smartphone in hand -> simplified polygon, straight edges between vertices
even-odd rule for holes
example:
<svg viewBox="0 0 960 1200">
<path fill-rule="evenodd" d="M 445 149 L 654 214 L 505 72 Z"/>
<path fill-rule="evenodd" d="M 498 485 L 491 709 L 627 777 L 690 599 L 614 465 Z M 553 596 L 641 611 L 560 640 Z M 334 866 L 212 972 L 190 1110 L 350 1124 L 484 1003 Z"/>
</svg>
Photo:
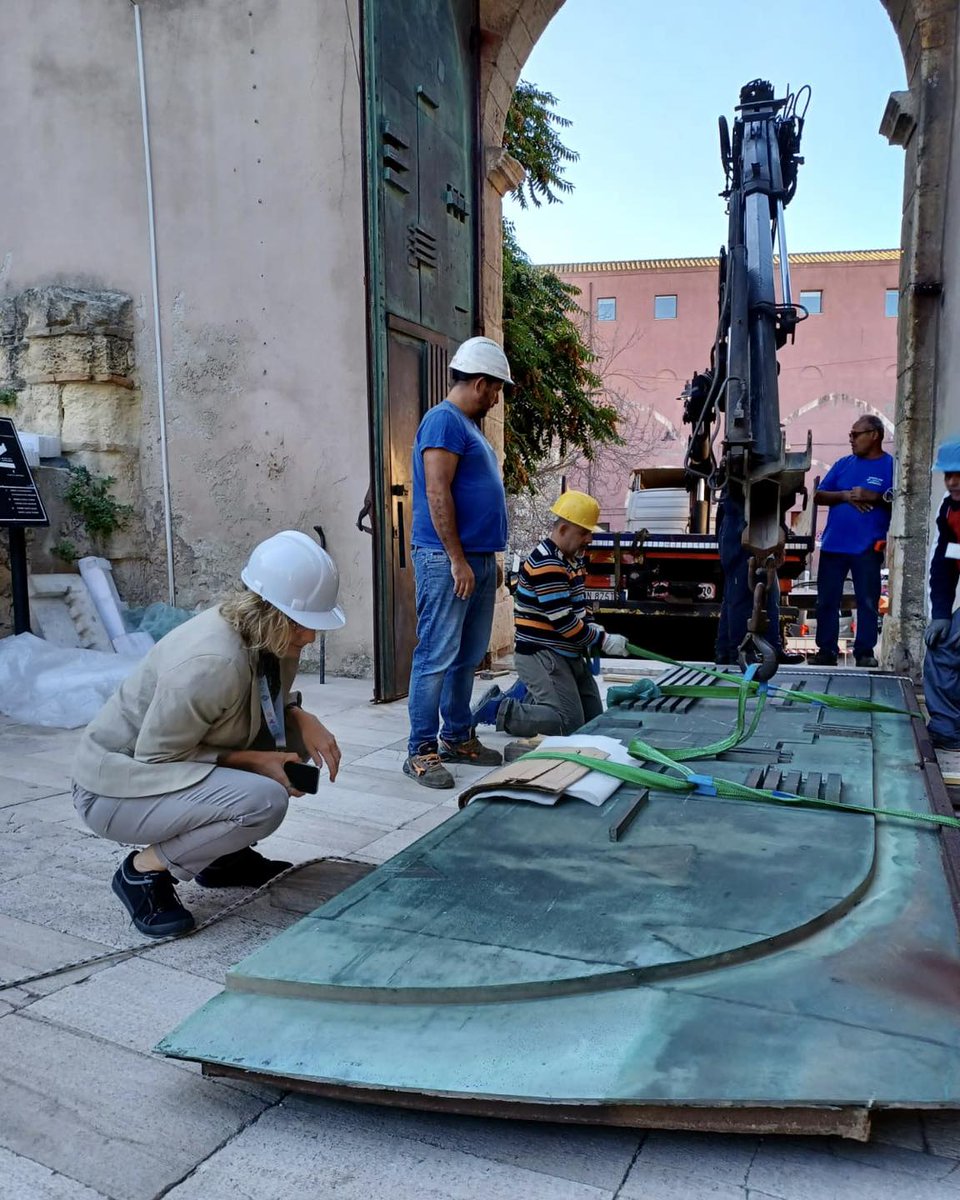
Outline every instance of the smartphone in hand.
<svg viewBox="0 0 960 1200">
<path fill-rule="evenodd" d="M 315 764 L 289 761 L 284 763 L 284 770 L 293 787 L 298 791 L 305 793 L 314 794 L 318 791 L 320 772 Z"/>
</svg>

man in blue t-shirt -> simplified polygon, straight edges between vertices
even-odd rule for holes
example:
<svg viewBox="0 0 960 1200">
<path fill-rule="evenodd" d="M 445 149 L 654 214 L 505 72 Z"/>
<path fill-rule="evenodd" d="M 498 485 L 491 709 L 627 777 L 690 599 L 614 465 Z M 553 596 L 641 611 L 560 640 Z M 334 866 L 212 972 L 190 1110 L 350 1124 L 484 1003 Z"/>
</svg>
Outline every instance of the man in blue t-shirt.
<svg viewBox="0 0 960 1200">
<path fill-rule="evenodd" d="M 470 705 L 475 670 L 489 647 L 497 582 L 496 553 L 505 550 L 507 534 L 506 503 L 499 462 L 478 423 L 499 401 L 504 383 L 512 383 L 508 361 L 501 347 L 490 339 L 476 336 L 463 343 L 450 361 L 451 388 L 445 400 L 427 412 L 420 423 L 413 449 L 413 514 L 411 542 L 416 581 L 417 643 L 412 662 L 408 703 L 411 731 L 403 772 L 428 788 L 451 788 L 456 781 L 443 762 L 498 766 L 502 755 L 480 743 L 474 731 Z"/>
<path fill-rule="evenodd" d="M 817 583 L 818 590 L 816 639 L 819 651 L 808 660 L 815 665 L 836 665 L 838 660 L 839 615 L 846 576 L 851 574 L 856 600 L 856 628 L 854 651 L 857 667 L 877 667 L 874 651 L 877 639 L 882 562 L 889 522 L 894 459 L 882 449 L 884 426 L 879 416 L 859 417 L 850 430 L 851 455 L 844 457 L 831 467 L 814 496 L 817 503 L 830 509 L 821 544 Z"/>
</svg>

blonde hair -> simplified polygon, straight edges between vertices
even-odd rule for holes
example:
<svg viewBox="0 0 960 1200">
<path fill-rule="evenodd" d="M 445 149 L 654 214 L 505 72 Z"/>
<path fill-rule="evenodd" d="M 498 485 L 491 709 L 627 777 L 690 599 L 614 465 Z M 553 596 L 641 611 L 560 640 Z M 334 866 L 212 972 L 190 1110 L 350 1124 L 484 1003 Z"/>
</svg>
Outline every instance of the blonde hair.
<svg viewBox="0 0 960 1200">
<path fill-rule="evenodd" d="M 256 652 L 268 652 L 279 658 L 286 654 L 296 624 L 277 608 L 246 587 L 241 587 L 221 603 L 219 613 L 237 632 L 246 646 Z"/>
</svg>

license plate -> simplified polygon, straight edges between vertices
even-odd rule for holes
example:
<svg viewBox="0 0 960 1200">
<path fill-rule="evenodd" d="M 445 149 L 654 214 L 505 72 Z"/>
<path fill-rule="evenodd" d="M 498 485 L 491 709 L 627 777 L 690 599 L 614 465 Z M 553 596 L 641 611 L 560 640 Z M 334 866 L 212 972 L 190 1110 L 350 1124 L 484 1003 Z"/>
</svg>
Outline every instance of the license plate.
<svg viewBox="0 0 960 1200">
<path fill-rule="evenodd" d="M 585 591 L 586 599 L 593 601 L 614 600 L 616 595 L 615 589 L 593 589 Z"/>
</svg>

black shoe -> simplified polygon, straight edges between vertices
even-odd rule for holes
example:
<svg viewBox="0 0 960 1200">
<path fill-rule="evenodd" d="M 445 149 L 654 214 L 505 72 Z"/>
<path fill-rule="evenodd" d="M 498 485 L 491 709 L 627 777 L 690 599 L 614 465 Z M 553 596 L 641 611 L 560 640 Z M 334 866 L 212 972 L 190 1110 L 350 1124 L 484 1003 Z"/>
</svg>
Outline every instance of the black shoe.
<svg viewBox="0 0 960 1200">
<path fill-rule="evenodd" d="M 787 650 L 781 648 L 776 655 L 778 664 L 785 665 L 798 665 L 806 662 L 806 658 L 804 654 Z"/>
<path fill-rule="evenodd" d="M 125 859 L 114 875 L 111 887 L 129 913 L 136 928 L 145 935 L 158 938 L 185 933 L 194 927 L 195 921 L 190 912 L 183 907 L 177 896 L 173 878 L 168 871 L 140 872 L 132 865 L 137 851 L 133 851 Z"/>
<path fill-rule="evenodd" d="M 855 656 L 855 662 L 857 667 L 871 668 L 875 668 L 879 666 L 877 658 L 871 653 Z"/>
<path fill-rule="evenodd" d="M 931 745 L 936 749 L 947 751 L 960 751 L 960 741 L 955 740 L 951 740 L 942 736 L 930 734 Z"/>
<path fill-rule="evenodd" d="M 206 888 L 245 887 L 259 887 L 294 864 L 285 861 L 269 860 L 250 847 L 246 847 L 238 851 L 216 859 L 195 876 L 195 882 Z"/>
<path fill-rule="evenodd" d="M 838 662 L 837 656 L 829 654 L 821 650 L 816 653 L 808 656 L 807 661 L 809 665 L 824 666 L 836 666 Z"/>
</svg>

